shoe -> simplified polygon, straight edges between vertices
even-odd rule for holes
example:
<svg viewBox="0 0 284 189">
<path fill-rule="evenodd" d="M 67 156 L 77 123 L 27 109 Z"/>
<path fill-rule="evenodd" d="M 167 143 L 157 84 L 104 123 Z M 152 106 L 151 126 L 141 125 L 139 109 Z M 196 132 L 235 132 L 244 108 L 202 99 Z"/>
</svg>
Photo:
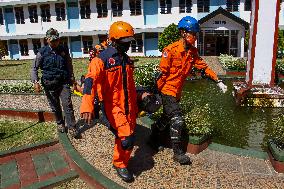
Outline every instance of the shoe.
<svg viewBox="0 0 284 189">
<path fill-rule="evenodd" d="M 57 128 L 58 132 L 63 133 L 67 133 L 67 129 L 64 124 L 60 124 L 56 126 L 59 126 Z"/>
<path fill-rule="evenodd" d="M 174 154 L 173 156 L 173 160 L 176 162 L 180 163 L 180 165 L 190 165 L 191 163 L 190 157 L 185 154 Z"/>
<path fill-rule="evenodd" d="M 116 170 L 118 175 L 123 181 L 128 182 L 133 182 L 134 180 L 134 178 L 132 174 L 128 172 L 130 171 L 127 170 L 127 168 L 120 168 L 113 166 L 115 170 Z"/>
<path fill-rule="evenodd" d="M 68 131 L 70 135 L 76 139 L 78 139 L 82 138 L 80 133 L 78 129 L 75 127 L 71 127 L 67 130 L 70 130 Z"/>
</svg>

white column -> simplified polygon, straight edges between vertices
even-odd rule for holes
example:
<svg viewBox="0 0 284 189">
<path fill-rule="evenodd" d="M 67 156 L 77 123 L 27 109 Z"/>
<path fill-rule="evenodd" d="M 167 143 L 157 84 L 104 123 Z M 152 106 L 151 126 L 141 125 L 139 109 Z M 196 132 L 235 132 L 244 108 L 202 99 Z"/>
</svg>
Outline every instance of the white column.
<svg viewBox="0 0 284 189">
<path fill-rule="evenodd" d="M 198 13 L 197 2 L 197 0 L 192 0 L 192 9 L 191 13 L 192 11 L 192 16 L 197 19 L 198 17 L 197 18 Z"/>
<path fill-rule="evenodd" d="M 280 0 L 272 0 L 268 1 L 260 0 L 252 0 L 252 12 L 250 30 L 250 35 L 249 52 L 247 68 L 246 81 L 249 85 L 274 85 L 275 70 L 276 60 L 277 44 L 278 30 L 279 16 L 280 4 Z"/>
<path fill-rule="evenodd" d="M 240 53 L 240 57 L 244 57 L 244 51 L 245 37 L 245 30 L 240 30 L 241 41 L 239 49 Z"/>
</svg>

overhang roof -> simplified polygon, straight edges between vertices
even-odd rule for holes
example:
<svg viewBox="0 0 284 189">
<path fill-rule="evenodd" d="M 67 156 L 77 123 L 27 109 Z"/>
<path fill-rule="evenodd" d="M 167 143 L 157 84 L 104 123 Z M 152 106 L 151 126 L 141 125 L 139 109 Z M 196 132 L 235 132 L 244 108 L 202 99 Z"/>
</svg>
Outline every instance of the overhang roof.
<svg viewBox="0 0 284 189">
<path fill-rule="evenodd" d="M 249 29 L 249 23 L 235 15 L 229 12 L 221 7 L 218 8 L 218 9 L 209 14 L 202 18 L 198 21 L 200 25 L 204 23 L 218 15 L 221 14 L 227 17 L 241 25 L 245 27 L 245 29 Z"/>
</svg>

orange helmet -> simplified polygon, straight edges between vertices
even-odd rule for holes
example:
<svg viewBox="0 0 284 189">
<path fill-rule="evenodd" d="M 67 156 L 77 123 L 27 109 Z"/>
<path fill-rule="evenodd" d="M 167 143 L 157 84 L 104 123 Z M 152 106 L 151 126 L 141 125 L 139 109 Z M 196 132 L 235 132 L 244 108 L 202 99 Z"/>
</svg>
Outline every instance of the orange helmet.
<svg viewBox="0 0 284 189">
<path fill-rule="evenodd" d="M 114 22 L 110 27 L 109 32 L 109 39 L 112 40 L 118 40 L 122 38 L 129 38 L 129 41 L 134 40 L 133 35 L 134 37 L 134 30 L 132 26 L 129 23 L 121 21 L 116 21 L 118 22 Z"/>
</svg>

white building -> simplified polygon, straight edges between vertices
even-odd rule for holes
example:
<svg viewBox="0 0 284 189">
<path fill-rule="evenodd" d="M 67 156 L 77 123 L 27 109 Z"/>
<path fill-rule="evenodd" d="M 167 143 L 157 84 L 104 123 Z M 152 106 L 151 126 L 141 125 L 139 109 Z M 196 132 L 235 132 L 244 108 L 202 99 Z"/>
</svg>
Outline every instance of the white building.
<svg viewBox="0 0 284 189">
<path fill-rule="evenodd" d="M 84 57 L 88 56 L 88 49 L 96 44 L 100 41 L 102 35 L 106 35 L 108 28 L 114 21 L 121 20 L 128 22 L 135 28 L 136 36 L 136 42 L 129 51 L 130 56 L 157 56 L 161 54 L 158 50 L 158 37 L 165 27 L 172 23 L 177 23 L 183 17 L 187 15 L 193 16 L 199 20 L 202 29 L 198 39 L 198 46 L 201 55 L 218 55 L 221 53 L 225 53 L 243 57 L 245 54 L 245 44 L 244 46 L 245 30 L 249 28 L 251 0 L 58 0 L 0 0 L 0 45 L 5 46 L 7 50 L 7 59 L 30 59 L 34 58 L 38 48 L 44 45 L 43 39 L 45 35 L 46 30 L 52 27 L 58 30 L 62 38 L 62 42 L 70 48 L 70 52 L 73 58 Z M 284 4 L 281 4 L 280 19 L 280 28 L 284 27 Z"/>
</svg>

